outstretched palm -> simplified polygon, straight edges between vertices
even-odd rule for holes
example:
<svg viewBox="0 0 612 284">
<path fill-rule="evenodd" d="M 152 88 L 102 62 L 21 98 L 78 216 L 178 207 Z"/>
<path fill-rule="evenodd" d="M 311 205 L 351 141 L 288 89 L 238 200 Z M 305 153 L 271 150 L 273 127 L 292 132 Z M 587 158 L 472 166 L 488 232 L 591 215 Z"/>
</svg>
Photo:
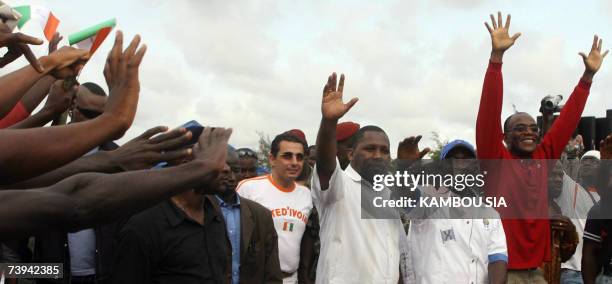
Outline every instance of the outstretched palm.
<svg viewBox="0 0 612 284">
<path fill-rule="evenodd" d="M 609 50 L 606 50 L 603 54 L 601 53 L 602 45 L 602 40 L 596 34 L 593 39 L 592 48 L 590 52 L 589 51 L 588 57 L 585 53 L 581 52 L 579 54 L 583 59 L 585 66 L 586 71 L 592 74 L 594 74 L 598 71 L 602 64 L 604 58 L 608 54 Z"/>
<path fill-rule="evenodd" d="M 337 85 L 337 78 L 336 73 L 332 73 L 334 74 L 330 75 L 326 84 L 323 91 L 322 106 L 321 105 L 323 118 L 337 120 L 346 114 L 354 105 L 359 99 L 356 98 L 351 99 L 348 103 L 344 104 L 342 99 L 343 93 L 344 81 L 344 77 L 343 73 L 340 77 L 339 83 Z"/>
<path fill-rule="evenodd" d="M 520 37 L 521 33 L 517 33 L 512 36 L 509 35 L 509 31 L 511 16 L 507 14 L 507 19 L 505 25 L 503 24 L 501 12 L 498 12 L 498 16 L 497 21 L 492 14 L 490 15 L 492 23 L 493 28 L 485 21 L 485 25 L 489 32 L 491 37 L 492 43 L 492 50 L 495 52 L 504 52 L 514 44 L 516 40 Z"/>
</svg>

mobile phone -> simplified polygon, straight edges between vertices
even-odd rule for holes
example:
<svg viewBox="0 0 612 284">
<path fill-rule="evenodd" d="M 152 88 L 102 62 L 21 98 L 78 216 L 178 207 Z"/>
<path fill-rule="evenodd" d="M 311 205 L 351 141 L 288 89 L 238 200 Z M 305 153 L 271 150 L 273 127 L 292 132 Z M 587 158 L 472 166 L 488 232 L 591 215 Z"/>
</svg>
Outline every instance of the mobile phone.
<svg viewBox="0 0 612 284">
<path fill-rule="evenodd" d="M 204 129 L 204 128 L 201 124 L 194 120 L 192 120 L 188 122 L 183 124 L 184 125 L 179 126 L 179 128 L 185 128 L 190 132 L 192 133 L 192 137 L 189 142 L 184 145 L 187 146 L 191 146 L 197 143 L 200 135 L 201 135 Z"/>
</svg>

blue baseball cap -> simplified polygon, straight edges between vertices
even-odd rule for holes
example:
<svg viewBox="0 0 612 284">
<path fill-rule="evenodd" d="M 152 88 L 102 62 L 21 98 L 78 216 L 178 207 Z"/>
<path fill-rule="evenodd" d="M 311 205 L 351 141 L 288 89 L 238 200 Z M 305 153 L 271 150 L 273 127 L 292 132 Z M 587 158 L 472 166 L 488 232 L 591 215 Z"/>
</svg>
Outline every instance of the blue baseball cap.
<svg viewBox="0 0 612 284">
<path fill-rule="evenodd" d="M 467 149 L 471 152 L 476 156 L 475 150 L 472 144 L 464 140 L 457 139 L 450 142 L 446 145 L 443 148 L 441 152 L 440 159 L 445 159 L 450 151 L 457 147 L 463 147 Z"/>
</svg>

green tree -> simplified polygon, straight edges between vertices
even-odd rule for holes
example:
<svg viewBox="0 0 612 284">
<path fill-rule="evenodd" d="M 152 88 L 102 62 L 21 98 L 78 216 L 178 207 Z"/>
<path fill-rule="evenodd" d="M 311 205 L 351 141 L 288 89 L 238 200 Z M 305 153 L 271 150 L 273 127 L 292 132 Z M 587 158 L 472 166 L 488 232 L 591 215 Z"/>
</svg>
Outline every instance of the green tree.
<svg viewBox="0 0 612 284">
<path fill-rule="evenodd" d="M 259 137 L 259 148 L 257 153 L 258 155 L 258 167 L 264 167 L 270 170 L 270 166 L 268 156 L 270 152 L 271 146 L 271 140 L 270 136 L 261 131 L 258 131 L 257 133 Z"/>
<path fill-rule="evenodd" d="M 442 149 L 449 143 L 448 139 L 444 139 L 444 140 L 440 137 L 439 133 L 435 131 L 431 131 L 432 139 L 435 143 L 435 147 L 432 147 L 432 151 L 428 154 L 432 160 L 440 160 L 440 157 Z"/>
</svg>

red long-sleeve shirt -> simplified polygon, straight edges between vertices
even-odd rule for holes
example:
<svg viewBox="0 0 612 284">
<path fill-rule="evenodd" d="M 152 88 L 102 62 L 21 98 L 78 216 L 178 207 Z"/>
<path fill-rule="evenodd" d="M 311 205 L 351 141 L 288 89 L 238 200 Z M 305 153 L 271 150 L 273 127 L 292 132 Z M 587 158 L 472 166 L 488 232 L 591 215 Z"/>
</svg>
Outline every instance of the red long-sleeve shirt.
<svg viewBox="0 0 612 284">
<path fill-rule="evenodd" d="M 550 260 L 550 224 L 543 216 L 547 216 L 548 188 L 546 159 L 559 159 L 563 150 L 578 124 L 589 93 L 590 83 L 582 80 L 577 85 L 564 107 L 561 113 L 535 150 L 531 155 L 532 161 L 528 163 L 520 163 L 517 157 L 511 154 L 503 144 L 503 133 L 501 123 L 501 116 L 503 96 L 503 81 L 501 69 L 502 64 L 490 62 L 485 76 L 476 127 L 476 136 L 477 152 L 479 159 L 488 160 L 518 160 L 514 162 L 493 162 L 495 166 L 490 165 L 486 179 L 487 196 L 504 197 L 508 207 L 498 209 L 500 214 L 506 235 L 509 258 L 508 269 L 522 269 L 539 267 L 543 261 Z"/>
<path fill-rule="evenodd" d="M 8 128 L 9 127 L 23 120 L 28 117 L 30 113 L 25 107 L 21 101 L 19 101 L 8 114 L 4 117 L 0 119 L 0 129 Z"/>
</svg>

